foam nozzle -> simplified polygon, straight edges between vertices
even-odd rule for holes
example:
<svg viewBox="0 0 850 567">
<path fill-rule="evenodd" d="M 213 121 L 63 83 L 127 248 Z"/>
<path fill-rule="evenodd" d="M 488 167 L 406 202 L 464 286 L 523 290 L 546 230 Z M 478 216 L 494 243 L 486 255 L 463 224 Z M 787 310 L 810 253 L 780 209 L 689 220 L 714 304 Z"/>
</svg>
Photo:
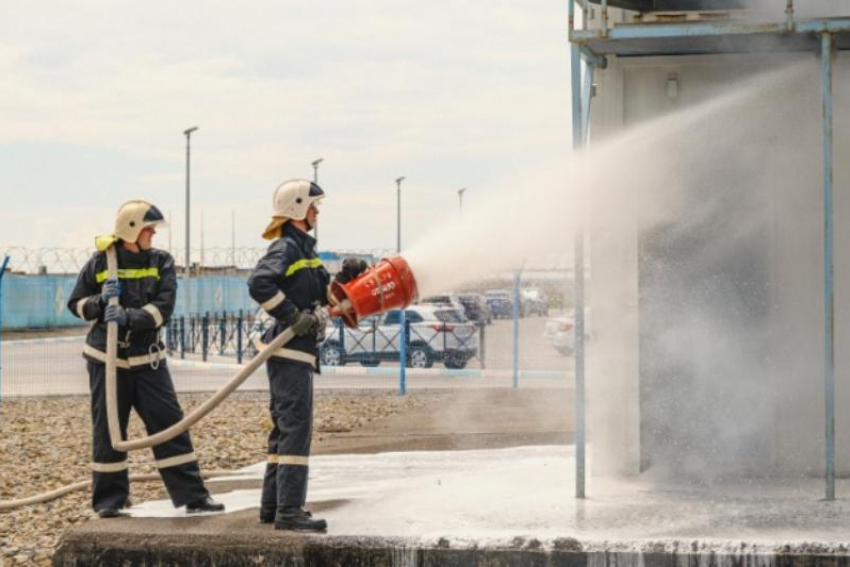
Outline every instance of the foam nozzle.
<svg viewBox="0 0 850 567">
<path fill-rule="evenodd" d="M 355 328 L 363 318 L 393 309 L 403 308 L 418 300 L 418 291 L 416 281 L 408 263 L 403 257 L 397 255 L 381 260 L 373 267 L 356 278 L 344 284 L 334 281 L 331 285 L 332 306 L 330 310 L 330 315 L 340 317 L 349 328 Z"/>
</svg>

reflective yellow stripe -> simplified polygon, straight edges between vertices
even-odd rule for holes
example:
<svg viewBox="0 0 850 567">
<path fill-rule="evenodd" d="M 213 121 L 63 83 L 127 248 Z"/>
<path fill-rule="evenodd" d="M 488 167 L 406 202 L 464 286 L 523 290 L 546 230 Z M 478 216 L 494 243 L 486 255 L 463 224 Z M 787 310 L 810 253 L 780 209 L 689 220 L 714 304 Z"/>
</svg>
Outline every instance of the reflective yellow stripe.
<svg viewBox="0 0 850 567">
<path fill-rule="evenodd" d="M 118 269 L 118 279 L 139 279 L 151 277 L 159 279 L 159 271 L 157 267 L 149 267 L 151 268 L 129 269 Z M 107 270 L 105 270 L 96 274 L 96 283 L 102 283 L 107 280 L 109 276 Z"/>
<path fill-rule="evenodd" d="M 317 360 L 316 356 L 297 350 L 284 348 L 280 348 L 274 352 L 271 356 L 277 358 L 281 358 L 299 361 L 315 366 Z"/>
<path fill-rule="evenodd" d="M 162 459 L 156 460 L 154 465 L 159 469 L 172 467 L 196 461 L 198 460 L 194 452 Z"/>
<path fill-rule="evenodd" d="M 294 455 L 268 455 L 268 462 L 274 464 L 285 465 L 308 466 L 310 457 Z"/>
<path fill-rule="evenodd" d="M 156 327 L 160 327 L 164 324 L 164 320 L 160 311 L 155 305 L 149 303 L 143 306 L 142 309 L 150 314 L 154 319 Z"/>
<path fill-rule="evenodd" d="M 261 306 L 267 313 L 282 303 L 285 299 L 285 294 L 279 290 L 272 298 L 268 300 L 261 304 Z"/>
<path fill-rule="evenodd" d="M 301 351 L 285 348 L 280 348 L 271 355 L 271 357 L 282 358 L 304 362 L 313 366 L 315 366 L 317 361 L 317 357 L 311 354 Z M 267 344 L 263 343 L 255 337 L 252 338 L 252 342 L 258 351 L 262 351 L 269 347 Z"/>
<path fill-rule="evenodd" d="M 85 304 L 95 296 L 88 296 L 77 301 L 76 307 L 76 311 L 80 319 L 87 320 L 84 313 Z"/>
<path fill-rule="evenodd" d="M 285 274 L 285 277 L 289 277 L 298 271 L 305 268 L 318 268 L 323 266 L 321 259 L 317 258 L 312 259 L 305 259 L 299 260 L 290 265 Z"/>
<path fill-rule="evenodd" d="M 114 463 L 99 463 L 95 462 L 91 463 L 91 468 L 94 472 L 109 473 L 119 472 L 128 469 L 128 462 L 129 461 L 125 460 L 120 462 Z"/>
<path fill-rule="evenodd" d="M 138 366 L 156 363 L 167 358 L 166 352 L 157 350 L 154 354 L 135 356 L 128 359 L 116 358 L 116 368 L 127 369 Z M 107 359 L 106 353 L 98 350 L 87 344 L 83 348 L 83 354 L 87 355 L 105 364 Z"/>
</svg>

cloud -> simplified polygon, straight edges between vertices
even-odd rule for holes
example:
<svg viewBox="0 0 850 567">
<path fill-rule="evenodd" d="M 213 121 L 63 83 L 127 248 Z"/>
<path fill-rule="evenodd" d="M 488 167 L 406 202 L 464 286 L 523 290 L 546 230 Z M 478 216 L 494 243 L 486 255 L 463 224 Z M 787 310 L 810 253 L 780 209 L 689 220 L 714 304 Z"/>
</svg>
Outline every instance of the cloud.
<svg viewBox="0 0 850 567">
<path fill-rule="evenodd" d="M 0 9 L 0 72 L 5 77 L 0 98 L 0 144 L 15 151 L 0 156 L 0 186 L 29 189 L 15 200 L 19 219 L 35 210 L 52 214 L 44 196 L 103 205 L 111 211 L 122 201 L 141 195 L 184 215 L 185 127 L 200 125 L 192 140 L 193 208 L 207 210 L 209 244 L 230 245 L 229 212 L 234 210 L 245 226 L 260 227 L 268 216 L 267 205 L 274 187 L 288 177 L 312 177 L 311 160 L 324 156 L 319 178 L 329 193 L 322 236 L 324 247 L 394 247 L 395 203 L 392 179 L 405 174 L 405 233 L 414 239 L 455 211 L 457 187 L 474 186 L 480 196 L 507 175 L 514 175 L 560 153 L 569 143 L 569 63 L 562 2 L 535 0 L 519 5 L 509 1 L 454 3 L 335 1 L 317 7 L 295 1 L 234 4 L 220 0 L 163 5 L 98 0 L 75 6 L 61 0 L 33 3 L 11 0 Z M 37 245 L 32 236 L 0 227 L 0 244 Z M 262 245 L 248 228 L 238 233 L 239 245 Z M 77 235 L 76 225 L 64 232 Z"/>
</svg>

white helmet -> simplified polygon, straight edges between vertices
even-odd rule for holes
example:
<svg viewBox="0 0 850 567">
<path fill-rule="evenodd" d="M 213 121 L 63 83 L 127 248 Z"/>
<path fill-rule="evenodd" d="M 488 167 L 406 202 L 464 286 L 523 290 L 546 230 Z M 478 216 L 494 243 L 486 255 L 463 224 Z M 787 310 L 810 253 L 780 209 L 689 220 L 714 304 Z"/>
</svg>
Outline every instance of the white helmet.
<svg viewBox="0 0 850 567">
<path fill-rule="evenodd" d="M 318 185 L 307 180 L 297 179 L 284 182 L 275 190 L 273 198 L 273 217 L 284 217 L 295 220 L 304 220 L 311 205 L 325 196 L 324 192 Z"/>
<path fill-rule="evenodd" d="M 164 216 L 158 208 L 149 202 L 141 200 L 132 200 L 122 205 L 118 211 L 114 231 L 114 235 L 122 240 L 132 243 L 136 242 L 142 230 L 147 227 L 158 226 L 167 226 Z"/>
</svg>

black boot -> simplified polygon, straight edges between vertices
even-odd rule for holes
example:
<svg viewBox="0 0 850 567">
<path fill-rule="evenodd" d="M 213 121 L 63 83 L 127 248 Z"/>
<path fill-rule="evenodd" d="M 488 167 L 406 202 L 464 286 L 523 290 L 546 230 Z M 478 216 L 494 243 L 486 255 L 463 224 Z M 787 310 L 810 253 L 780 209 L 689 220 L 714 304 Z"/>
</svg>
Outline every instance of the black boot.
<svg viewBox="0 0 850 567">
<path fill-rule="evenodd" d="M 186 509 L 187 514 L 193 514 L 205 512 L 223 512 L 226 507 L 222 504 L 217 502 L 209 496 L 207 496 L 199 500 L 187 504 Z"/>
<path fill-rule="evenodd" d="M 128 517 L 128 514 L 119 509 L 115 508 L 105 508 L 98 511 L 98 516 L 101 518 L 111 518 Z"/>
<path fill-rule="evenodd" d="M 276 515 L 274 524 L 276 529 L 283 530 L 287 530 L 317 532 L 324 532 L 327 528 L 327 521 L 320 519 L 313 519 L 311 514 L 298 507 L 286 507 L 278 510 Z"/>
<path fill-rule="evenodd" d="M 269 506 L 261 505 L 260 509 L 259 518 L 260 523 L 267 524 L 274 523 L 276 514 L 277 508 L 276 506 Z M 308 517 L 312 517 L 311 512 L 307 511 L 303 511 Z"/>
<path fill-rule="evenodd" d="M 260 510 L 259 517 L 260 523 L 267 524 L 272 524 L 275 520 L 276 510 L 277 510 L 276 506 L 269 506 L 261 505 Z"/>
</svg>

